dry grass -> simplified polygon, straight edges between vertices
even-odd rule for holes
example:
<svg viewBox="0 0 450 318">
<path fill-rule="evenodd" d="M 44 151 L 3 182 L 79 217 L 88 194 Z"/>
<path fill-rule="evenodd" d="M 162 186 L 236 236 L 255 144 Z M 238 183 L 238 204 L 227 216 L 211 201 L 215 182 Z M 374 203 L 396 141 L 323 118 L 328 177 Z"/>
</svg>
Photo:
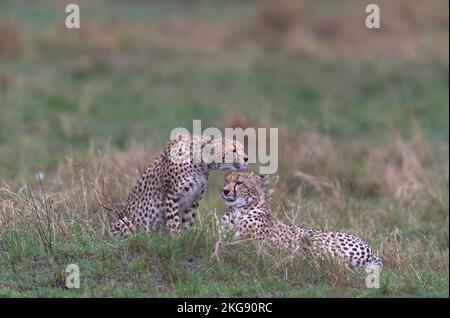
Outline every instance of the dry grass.
<svg viewBox="0 0 450 318">
<path fill-rule="evenodd" d="M 372 58 L 386 55 L 416 60 L 435 55 L 442 58 L 448 54 L 448 38 L 443 31 L 440 35 L 442 41 L 432 41 L 428 36 L 429 29 L 437 29 L 444 30 L 448 23 L 448 1 L 434 1 L 431 7 L 429 1 L 417 1 L 413 6 L 407 1 L 382 1 L 378 3 L 382 10 L 381 29 L 376 31 L 369 30 L 364 27 L 365 14 L 365 2 L 350 0 L 337 4 L 332 4 L 329 12 L 317 8 L 330 6 L 330 3 L 319 1 L 306 1 L 284 0 L 275 2 L 267 0 L 259 9 L 253 19 L 242 27 L 241 32 L 235 32 L 239 37 L 251 41 L 255 41 L 273 48 L 280 48 L 290 54 L 298 56 L 320 56 L 328 58 L 339 56 Z M 345 10 L 345 14 L 334 14 L 338 12 Z"/>
<path fill-rule="evenodd" d="M 291 180 L 285 180 L 283 176 L 274 179 L 271 200 L 276 207 L 273 212 L 281 219 L 294 224 L 341 230 L 349 230 L 362 236 L 374 245 L 383 260 L 386 270 L 396 272 L 397 278 L 403 275 L 417 275 L 423 270 L 444 271 L 448 263 L 448 246 L 444 250 L 440 240 L 442 235 L 448 235 L 448 229 L 442 228 L 442 222 L 448 222 L 448 198 L 441 191 L 437 163 L 430 154 L 429 146 L 419 135 L 409 143 L 397 136 L 382 148 L 362 146 L 343 149 L 330 140 L 308 133 L 296 139 L 298 144 L 282 150 L 282 158 L 288 161 L 292 168 Z M 0 228 L 1 232 L 23 230 L 31 227 L 45 253 L 51 253 L 53 241 L 70 242 L 78 232 L 97 240 L 109 237 L 109 223 L 116 215 L 104 207 L 117 207 L 126 196 L 132 185 L 152 157 L 148 151 L 137 145 L 132 145 L 125 153 L 108 148 L 101 152 L 91 149 L 86 159 L 80 162 L 70 158 L 58 166 L 55 173 L 45 177 L 42 183 L 38 180 L 28 185 L 3 185 L 0 190 Z M 284 276 L 303 277 L 305 271 L 320 276 L 332 286 L 362 289 L 361 276 L 332 263 L 321 262 L 311 257 L 299 263 L 293 255 L 274 255 L 258 247 L 255 264 L 239 264 L 246 270 L 270 270 Z M 216 238 L 216 225 L 218 214 L 213 209 L 205 214 L 200 214 L 198 224 L 203 234 L 190 237 L 191 243 L 195 245 L 202 236 L 211 249 L 205 252 L 211 256 Z M 380 209 L 368 206 L 363 214 L 354 198 L 362 194 L 385 198 L 391 204 Z M 423 227 L 438 231 L 437 236 L 405 237 L 396 225 L 403 224 L 406 229 Z M 232 252 L 237 244 L 227 242 L 220 257 L 223 261 L 237 264 L 244 260 Z M 339 163 L 349 159 L 368 165 L 363 173 L 352 175 Z M 423 220 L 426 213 L 434 220 L 430 223 Z M 297 192 L 292 189 L 292 180 L 296 180 Z M 209 198 L 205 202 L 217 202 L 216 198 Z M 412 181 L 418 186 L 408 187 Z M 306 189 L 311 189 L 313 193 L 307 194 Z M 427 183 L 428 178 L 434 178 L 431 183 Z M 435 209 L 432 214 L 426 209 Z M 311 151 L 315 157 L 311 161 Z M 340 179 L 346 176 L 346 182 Z"/>
<path fill-rule="evenodd" d="M 446 33 L 448 22 L 448 2 L 436 0 L 431 7 L 428 1 L 419 1 L 412 6 L 406 1 L 382 1 L 382 28 L 375 31 L 364 28 L 364 20 L 366 16 L 364 2 L 348 0 L 335 8 L 339 14 L 334 14 L 335 10 L 322 10 L 328 5 L 324 2 L 313 1 L 281 0 L 283 1 L 263 1 L 256 6 L 255 13 L 248 18 L 237 21 L 231 25 L 217 22 L 210 18 L 191 19 L 178 17 L 156 22 L 136 22 L 111 20 L 84 20 L 82 28 L 76 32 L 53 25 L 41 30 L 34 41 L 41 56 L 81 57 L 85 56 L 120 59 L 121 54 L 132 51 L 136 51 L 146 54 L 155 50 L 166 51 L 181 51 L 186 55 L 204 56 L 234 63 L 243 63 L 253 51 L 269 48 L 296 57 L 319 57 L 325 59 L 361 59 L 368 60 L 385 56 L 396 61 L 424 61 L 429 58 L 437 58 L 446 60 L 448 53 L 448 38 Z M 17 49 L 21 33 L 16 23 L 4 23 L 6 39 L 0 48 L 0 52 L 11 52 Z"/>
<path fill-rule="evenodd" d="M 394 131 L 391 140 L 386 144 L 378 146 L 373 146 L 361 141 L 354 141 L 345 144 L 335 143 L 328 138 L 314 133 L 301 134 L 296 138 L 285 143 L 280 155 L 288 159 L 287 166 L 291 169 L 298 171 L 293 177 L 297 176 L 322 194 L 328 189 L 340 192 L 338 183 L 345 183 L 346 187 L 358 195 L 369 196 L 386 196 L 401 202 L 419 200 L 426 194 L 439 201 L 439 185 L 448 181 L 448 177 L 443 174 L 446 161 L 436 161 L 433 154 L 440 152 L 445 155 L 446 149 L 430 149 L 430 145 L 425 141 L 420 131 L 417 131 L 412 140 L 407 141 Z"/>
<path fill-rule="evenodd" d="M 55 26 L 50 26 L 40 33 L 36 41 L 43 54 L 57 54 L 64 52 L 73 56 L 91 54 L 114 55 L 132 50 L 177 50 L 181 49 L 186 53 L 216 54 L 222 52 L 228 38 L 229 28 L 209 21 L 197 21 L 178 19 L 173 19 L 165 22 L 155 23 L 123 23 L 116 21 L 101 20 L 85 21 L 80 31 L 76 32 Z"/>
<path fill-rule="evenodd" d="M 20 24 L 14 21 L 10 20 L 0 20 L 0 57 L 16 57 L 22 51 L 23 47 L 23 38 L 24 36 L 22 28 Z"/>
<path fill-rule="evenodd" d="M 385 197 L 400 203 L 407 204 L 411 207 L 425 201 L 432 200 L 440 204 L 445 213 L 449 211 L 445 206 L 444 193 L 441 186 L 449 183 L 448 166 L 448 144 L 431 145 L 425 139 L 420 129 L 416 128 L 411 139 L 407 140 L 400 135 L 397 131 L 393 130 L 385 143 L 375 146 L 364 141 L 356 139 L 349 142 L 334 141 L 330 138 L 314 131 L 303 131 L 289 132 L 280 125 L 269 124 L 271 120 L 255 121 L 243 114 L 235 111 L 229 111 L 224 119 L 216 123 L 216 127 L 223 128 L 227 127 L 234 128 L 265 127 L 278 126 L 280 142 L 279 146 L 280 172 L 284 182 L 278 184 L 278 192 L 294 193 L 302 187 L 310 187 L 323 198 L 334 198 L 338 199 L 347 193 L 364 197 Z"/>
<path fill-rule="evenodd" d="M 127 152 L 113 151 L 109 148 L 102 152 L 93 149 L 89 152 L 85 162 L 79 162 L 69 157 L 58 166 L 54 175 L 44 178 L 41 183 L 38 175 L 32 184 L 17 185 L 15 190 L 5 183 L 0 190 L 2 213 L 0 219 L 0 229 L 13 228 L 27 225 L 31 222 L 38 231 L 46 231 L 48 236 L 57 237 L 62 240 L 69 239 L 74 230 L 74 226 L 80 226 L 83 232 L 96 237 L 103 237 L 108 234 L 110 219 L 115 215 L 109 215 L 107 210 L 102 206 L 113 207 L 125 199 L 129 189 L 143 169 L 143 165 L 150 161 L 148 154 L 143 148 L 132 145 Z M 45 220 L 45 230 L 43 227 L 40 220 Z"/>
</svg>

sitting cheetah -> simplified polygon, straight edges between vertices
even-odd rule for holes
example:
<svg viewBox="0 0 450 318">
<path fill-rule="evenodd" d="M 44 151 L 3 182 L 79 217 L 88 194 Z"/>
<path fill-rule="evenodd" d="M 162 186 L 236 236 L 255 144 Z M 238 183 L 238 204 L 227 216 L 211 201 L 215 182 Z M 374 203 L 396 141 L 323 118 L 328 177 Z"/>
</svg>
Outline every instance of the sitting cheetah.
<svg viewBox="0 0 450 318">
<path fill-rule="evenodd" d="M 300 251 L 309 251 L 322 258 L 326 256 L 337 257 L 347 265 L 354 268 L 382 266 L 381 261 L 368 245 L 358 237 L 350 233 L 323 231 L 287 225 L 281 222 L 271 215 L 270 207 L 266 201 L 265 184 L 266 176 L 261 176 L 252 171 L 234 172 L 227 175 L 221 196 L 229 207 L 222 219 L 221 226 L 221 234 L 235 227 L 235 237 L 260 240 L 272 247 Z"/>
<path fill-rule="evenodd" d="M 176 138 L 170 141 L 136 183 L 124 204 L 122 217 L 112 223 L 111 230 L 114 235 L 125 235 L 136 230 L 144 230 L 148 232 L 164 229 L 168 229 L 172 232 L 178 232 L 180 228 L 189 229 L 193 224 L 195 217 L 195 211 L 207 186 L 208 177 L 210 170 L 235 170 L 246 169 L 248 158 L 241 143 L 225 139 L 216 139 L 179 134 Z M 220 156 L 214 160 L 206 155 L 214 156 L 213 149 L 222 149 L 215 152 Z"/>
</svg>

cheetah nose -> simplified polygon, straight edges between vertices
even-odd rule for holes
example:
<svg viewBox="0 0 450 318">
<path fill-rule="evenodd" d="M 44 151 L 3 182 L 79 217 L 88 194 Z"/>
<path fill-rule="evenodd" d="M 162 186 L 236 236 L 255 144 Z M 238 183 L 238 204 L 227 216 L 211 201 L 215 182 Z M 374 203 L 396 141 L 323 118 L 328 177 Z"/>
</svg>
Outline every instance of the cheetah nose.
<svg viewBox="0 0 450 318">
<path fill-rule="evenodd" d="M 243 159 L 246 164 L 248 161 L 248 157 L 244 157 L 244 159 Z"/>
<path fill-rule="evenodd" d="M 223 191 L 222 191 L 224 195 L 229 195 L 227 194 L 231 191 L 227 189 L 223 189 Z"/>
</svg>

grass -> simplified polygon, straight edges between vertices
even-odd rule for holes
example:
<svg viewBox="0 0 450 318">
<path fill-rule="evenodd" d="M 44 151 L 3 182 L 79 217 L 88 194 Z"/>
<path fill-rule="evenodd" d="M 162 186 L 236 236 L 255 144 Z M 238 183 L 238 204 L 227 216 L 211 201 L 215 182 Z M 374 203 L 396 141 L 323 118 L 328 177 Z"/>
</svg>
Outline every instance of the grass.
<svg viewBox="0 0 450 318">
<path fill-rule="evenodd" d="M 415 5 L 382 3 L 382 29 L 374 33 L 362 27 L 365 9 L 348 0 L 337 6 L 327 1 L 280 1 L 277 7 L 260 1 L 165 3 L 81 1 L 82 27 L 78 32 L 61 28 L 63 7 L 47 0 L 30 4 L 17 1 L 0 2 L 0 260 L 0 295 L 7 297 L 203 297 L 448 297 L 449 274 L 448 269 L 448 3 L 444 1 L 419 2 Z M 228 242 L 217 260 L 210 258 L 216 242 L 215 217 L 220 216 L 224 207 L 216 193 L 222 186 L 223 174 L 212 174 L 207 194 L 200 207 L 199 222 L 194 230 L 173 241 L 164 234 L 140 235 L 118 240 L 109 235 L 108 224 L 116 216 L 101 207 L 120 202 L 175 127 L 191 127 L 193 119 L 201 119 L 203 127 L 278 127 L 280 131 L 278 177 L 271 183 L 271 203 L 277 218 L 299 225 L 350 231 L 361 236 L 377 249 L 385 264 L 380 289 L 365 289 L 363 275 L 340 270 L 331 264 L 321 264 Z M 81 266 L 81 289 L 65 289 L 65 268 L 71 262 Z M 34 175 L 39 171 L 45 176 L 41 184 Z"/>
</svg>

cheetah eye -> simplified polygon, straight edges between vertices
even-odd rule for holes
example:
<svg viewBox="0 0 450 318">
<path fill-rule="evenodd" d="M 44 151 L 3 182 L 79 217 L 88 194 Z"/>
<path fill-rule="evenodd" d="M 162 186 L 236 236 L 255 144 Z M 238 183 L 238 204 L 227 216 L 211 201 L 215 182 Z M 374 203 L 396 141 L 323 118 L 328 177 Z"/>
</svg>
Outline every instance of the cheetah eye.
<svg viewBox="0 0 450 318">
<path fill-rule="evenodd" d="M 235 194 L 236 192 L 236 187 L 241 184 L 243 183 L 240 181 L 236 181 L 234 187 L 233 191 L 234 191 Z"/>
<path fill-rule="evenodd" d="M 233 149 L 233 153 L 236 153 L 238 151 L 235 149 Z"/>
</svg>

